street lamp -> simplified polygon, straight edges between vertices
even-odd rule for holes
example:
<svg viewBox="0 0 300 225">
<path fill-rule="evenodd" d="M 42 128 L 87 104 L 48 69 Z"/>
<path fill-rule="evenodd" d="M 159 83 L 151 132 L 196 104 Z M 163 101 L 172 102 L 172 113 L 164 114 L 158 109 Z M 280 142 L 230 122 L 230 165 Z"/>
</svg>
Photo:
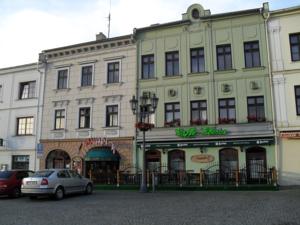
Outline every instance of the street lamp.
<svg viewBox="0 0 300 225">
<path fill-rule="evenodd" d="M 154 114 L 157 107 L 158 101 L 159 100 L 154 93 L 152 96 L 148 95 L 142 95 L 138 101 L 134 95 L 130 101 L 131 107 L 133 114 L 138 116 L 138 121 L 136 124 L 136 128 L 143 132 L 143 140 L 142 161 L 142 178 L 140 186 L 140 192 L 144 193 L 147 192 L 146 179 L 146 158 L 145 151 L 146 147 L 145 140 L 145 132 L 154 127 L 154 124 L 149 123 L 149 115 Z"/>
</svg>

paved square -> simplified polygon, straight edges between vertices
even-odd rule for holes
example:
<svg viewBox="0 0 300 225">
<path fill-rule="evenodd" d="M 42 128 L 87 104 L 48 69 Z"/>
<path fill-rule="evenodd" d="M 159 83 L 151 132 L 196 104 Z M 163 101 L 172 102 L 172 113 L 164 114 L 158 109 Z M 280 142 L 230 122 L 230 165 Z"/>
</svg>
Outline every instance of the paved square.
<svg viewBox="0 0 300 225">
<path fill-rule="evenodd" d="M 17 199 L 0 198 L 0 225 L 48 225 L 52 224 L 67 225 L 167 225 L 222 225 L 300 225 L 300 189 L 292 189 L 294 190 L 270 191 L 242 191 L 238 192 L 230 191 L 188 192 L 162 192 L 141 194 L 135 191 L 96 191 L 92 196 L 72 196 L 60 201 L 54 201 L 50 199 L 45 199 L 31 200 L 25 197 Z"/>
</svg>

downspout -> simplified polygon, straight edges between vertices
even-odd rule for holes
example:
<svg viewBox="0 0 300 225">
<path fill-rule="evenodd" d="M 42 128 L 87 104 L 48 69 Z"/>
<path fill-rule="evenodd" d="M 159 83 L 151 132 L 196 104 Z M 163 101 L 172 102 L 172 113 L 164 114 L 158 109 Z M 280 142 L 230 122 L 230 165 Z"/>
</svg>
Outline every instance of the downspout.
<svg viewBox="0 0 300 225">
<path fill-rule="evenodd" d="M 275 112 L 274 93 L 273 83 L 272 74 L 272 69 L 270 57 L 270 51 L 268 35 L 268 25 L 267 23 L 270 16 L 270 15 L 269 11 L 266 12 L 265 13 L 263 9 L 262 14 L 262 15 L 264 19 L 265 30 L 265 34 L 267 50 L 268 67 L 269 79 L 270 90 L 271 98 L 272 117 L 272 121 L 275 140 L 275 166 L 279 171 L 278 156 L 278 139 L 277 135 L 276 116 Z"/>
</svg>

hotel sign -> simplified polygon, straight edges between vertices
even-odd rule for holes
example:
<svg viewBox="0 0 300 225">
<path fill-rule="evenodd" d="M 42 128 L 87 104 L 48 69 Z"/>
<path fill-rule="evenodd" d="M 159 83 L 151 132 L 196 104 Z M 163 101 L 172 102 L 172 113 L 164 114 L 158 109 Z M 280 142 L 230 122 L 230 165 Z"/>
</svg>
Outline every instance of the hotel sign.
<svg viewBox="0 0 300 225">
<path fill-rule="evenodd" d="M 220 129 L 209 127 L 204 127 L 200 129 L 194 128 L 195 127 L 191 128 L 185 129 L 180 128 L 176 128 L 175 130 L 176 136 L 178 136 L 184 138 L 193 138 L 197 136 L 218 136 L 227 135 L 228 133 L 229 132 L 225 129 Z"/>
<path fill-rule="evenodd" d="M 300 139 L 300 131 L 295 131 L 293 132 L 281 132 L 280 135 L 281 138 L 296 139 Z"/>
</svg>

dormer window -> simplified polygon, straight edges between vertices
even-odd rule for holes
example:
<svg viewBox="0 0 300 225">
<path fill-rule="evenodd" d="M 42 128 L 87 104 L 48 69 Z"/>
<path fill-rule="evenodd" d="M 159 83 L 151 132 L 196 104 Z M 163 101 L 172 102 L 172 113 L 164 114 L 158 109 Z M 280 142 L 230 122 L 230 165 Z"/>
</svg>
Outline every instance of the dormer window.
<svg viewBox="0 0 300 225">
<path fill-rule="evenodd" d="M 200 14 L 198 9 L 193 9 L 192 12 L 192 17 L 195 19 L 199 19 L 200 18 Z"/>
</svg>

